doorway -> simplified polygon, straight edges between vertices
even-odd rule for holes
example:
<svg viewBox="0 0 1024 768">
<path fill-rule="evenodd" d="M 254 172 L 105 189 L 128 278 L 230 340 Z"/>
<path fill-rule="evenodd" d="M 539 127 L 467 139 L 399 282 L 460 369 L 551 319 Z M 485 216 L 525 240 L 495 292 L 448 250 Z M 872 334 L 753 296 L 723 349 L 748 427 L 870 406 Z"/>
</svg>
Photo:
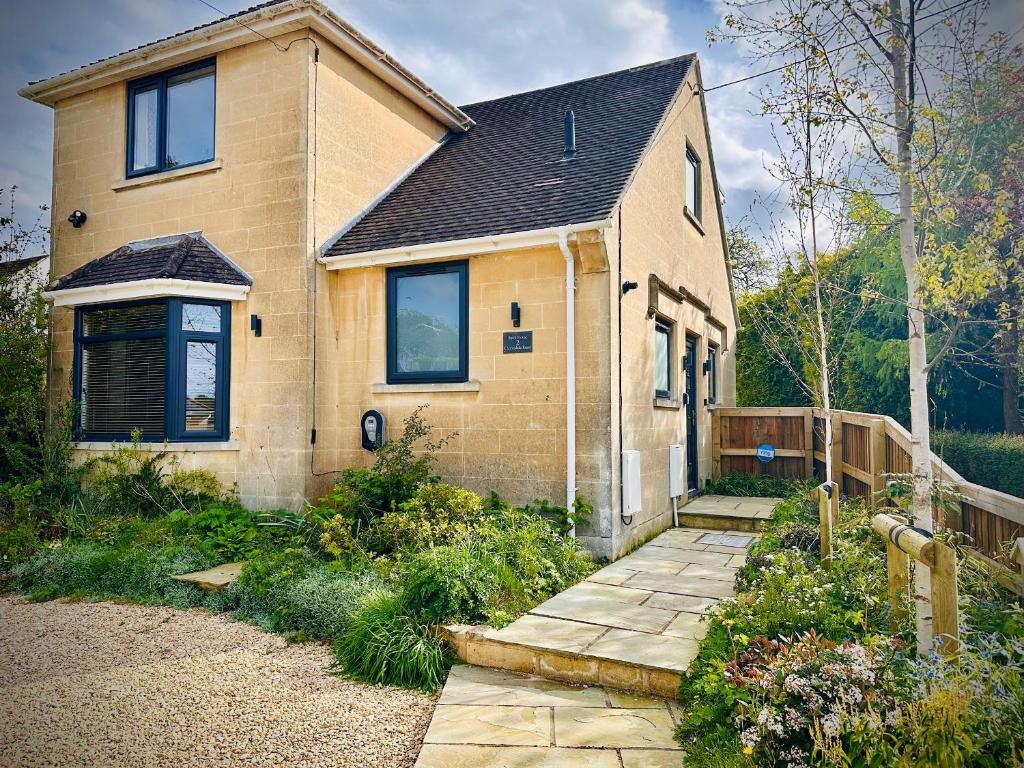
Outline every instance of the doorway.
<svg viewBox="0 0 1024 768">
<path fill-rule="evenodd" d="M 686 475 L 689 495 L 695 495 L 699 490 L 698 471 L 697 399 L 697 338 L 686 334 L 685 341 L 684 372 L 685 380 L 685 396 L 684 400 L 686 436 Z"/>
</svg>

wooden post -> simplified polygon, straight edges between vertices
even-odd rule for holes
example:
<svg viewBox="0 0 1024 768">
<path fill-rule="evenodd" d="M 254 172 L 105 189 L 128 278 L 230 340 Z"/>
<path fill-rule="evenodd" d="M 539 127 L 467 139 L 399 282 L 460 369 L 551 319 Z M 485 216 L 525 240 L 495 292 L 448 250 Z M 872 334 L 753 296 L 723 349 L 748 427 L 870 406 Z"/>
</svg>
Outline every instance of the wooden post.
<svg viewBox="0 0 1024 768">
<path fill-rule="evenodd" d="M 931 569 L 931 595 L 933 630 L 941 653 L 949 655 L 957 651 L 959 647 L 957 562 L 955 550 L 944 544 L 936 543 L 934 551 L 934 565 Z"/>
<path fill-rule="evenodd" d="M 839 493 L 836 494 L 836 500 L 843 489 L 844 468 L 843 459 L 843 420 L 842 413 L 834 410 L 831 414 L 832 428 L 832 457 L 833 475 L 832 479 L 837 485 Z"/>
<path fill-rule="evenodd" d="M 1024 537 L 1018 537 L 1011 549 L 1010 555 L 1011 561 L 1016 563 L 1019 567 L 1020 571 L 1016 576 L 1019 587 L 1017 591 L 1019 595 L 1024 596 Z"/>
<path fill-rule="evenodd" d="M 906 617 L 903 599 L 909 586 L 910 570 L 910 563 L 908 555 L 892 542 L 888 540 L 887 549 L 888 601 L 894 623 L 902 622 Z"/>
<path fill-rule="evenodd" d="M 722 417 L 719 410 L 716 408 L 712 410 L 712 473 L 713 479 L 718 479 L 721 475 Z"/>
<path fill-rule="evenodd" d="M 808 408 L 804 411 L 803 418 L 803 423 L 804 475 L 807 480 L 814 476 L 814 443 L 813 432 L 814 418 L 813 409 Z"/>
<path fill-rule="evenodd" d="M 822 568 L 829 569 L 831 562 L 831 543 L 833 526 L 832 515 L 832 501 L 829 495 L 839 496 L 834 484 L 830 492 L 828 483 L 824 483 L 817 488 L 819 511 L 819 531 L 821 562 Z"/>
<path fill-rule="evenodd" d="M 871 498 L 870 502 L 873 507 L 878 508 L 885 506 L 885 496 L 886 481 L 883 476 L 886 471 L 886 432 L 884 419 L 872 419 L 870 423 L 870 452 Z"/>
</svg>

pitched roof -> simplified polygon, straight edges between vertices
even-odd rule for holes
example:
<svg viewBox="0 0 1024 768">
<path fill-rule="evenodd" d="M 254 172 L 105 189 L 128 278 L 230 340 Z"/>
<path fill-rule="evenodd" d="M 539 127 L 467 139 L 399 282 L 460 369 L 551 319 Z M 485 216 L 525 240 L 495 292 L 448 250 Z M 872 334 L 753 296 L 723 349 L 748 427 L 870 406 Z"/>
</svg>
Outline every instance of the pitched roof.
<svg viewBox="0 0 1024 768">
<path fill-rule="evenodd" d="M 376 205 L 323 250 L 327 257 L 531 230 L 599 220 L 610 215 L 696 57 L 692 54 L 643 66 L 542 89 L 461 107 L 477 124 L 467 132 L 452 135 Z M 576 155 L 572 160 L 563 160 L 565 111 L 572 109 L 575 115 Z"/>
<path fill-rule="evenodd" d="M 96 259 L 52 282 L 45 290 L 56 291 L 153 279 L 174 279 L 196 282 L 251 286 L 252 280 L 197 232 L 130 242 L 110 253 Z"/>
<path fill-rule="evenodd" d="M 47 258 L 46 254 L 11 260 L 0 261 L 0 279 L 8 278 L 34 265 L 43 259 Z"/>
</svg>

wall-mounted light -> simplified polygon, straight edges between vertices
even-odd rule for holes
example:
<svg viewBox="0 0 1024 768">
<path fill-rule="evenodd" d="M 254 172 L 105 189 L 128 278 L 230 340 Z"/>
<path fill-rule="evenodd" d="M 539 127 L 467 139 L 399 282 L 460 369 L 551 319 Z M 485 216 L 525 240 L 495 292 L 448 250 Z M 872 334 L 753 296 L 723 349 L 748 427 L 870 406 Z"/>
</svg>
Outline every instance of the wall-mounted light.
<svg viewBox="0 0 1024 768">
<path fill-rule="evenodd" d="M 256 314 L 251 314 L 250 319 L 250 327 L 256 337 L 260 337 L 262 334 L 262 321 L 260 317 Z"/>
<path fill-rule="evenodd" d="M 69 216 L 67 220 L 71 223 L 74 228 L 81 228 L 87 219 L 87 214 L 83 211 L 75 209 Z"/>
<path fill-rule="evenodd" d="M 634 281 L 624 281 L 621 289 L 622 295 L 625 295 L 632 290 L 638 288 L 638 283 Z"/>
<path fill-rule="evenodd" d="M 520 327 L 521 323 L 521 312 L 520 307 L 518 302 L 511 302 L 511 318 L 513 327 Z"/>
</svg>

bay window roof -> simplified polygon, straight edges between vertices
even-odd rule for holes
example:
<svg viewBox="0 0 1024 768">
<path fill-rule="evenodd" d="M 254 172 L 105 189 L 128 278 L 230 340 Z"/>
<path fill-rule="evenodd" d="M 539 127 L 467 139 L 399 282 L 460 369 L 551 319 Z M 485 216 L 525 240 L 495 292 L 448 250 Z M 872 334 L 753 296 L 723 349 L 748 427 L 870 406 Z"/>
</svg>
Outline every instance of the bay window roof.
<svg viewBox="0 0 1024 768">
<path fill-rule="evenodd" d="M 194 232 L 131 242 L 53 281 L 44 292 L 44 296 L 58 305 L 72 305 L 173 295 L 225 300 L 242 300 L 252 284 L 252 279 L 199 232 Z"/>
</svg>

